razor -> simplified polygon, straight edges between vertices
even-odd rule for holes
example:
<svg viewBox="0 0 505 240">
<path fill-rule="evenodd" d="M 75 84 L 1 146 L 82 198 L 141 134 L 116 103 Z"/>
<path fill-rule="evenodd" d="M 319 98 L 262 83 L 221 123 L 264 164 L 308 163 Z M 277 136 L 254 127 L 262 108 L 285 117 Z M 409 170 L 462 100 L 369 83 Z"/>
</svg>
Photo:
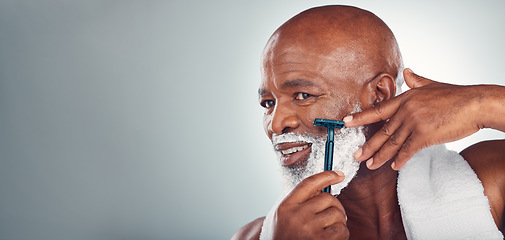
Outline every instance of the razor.
<svg viewBox="0 0 505 240">
<path fill-rule="evenodd" d="M 342 121 L 325 119 L 316 118 L 314 121 L 313 125 L 315 126 L 319 126 L 326 127 L 328 132 L 327 138 L 325 146 L 325 156 L 324 171 L 332 170 L 333 163 L 334 141 L 334 129 L 337 128 L 343 128 L 345 124 L 346 123 Z M 331 193 L 331 186 L 328 186 L 321 191 L 323 192 Z"/>
</svg>

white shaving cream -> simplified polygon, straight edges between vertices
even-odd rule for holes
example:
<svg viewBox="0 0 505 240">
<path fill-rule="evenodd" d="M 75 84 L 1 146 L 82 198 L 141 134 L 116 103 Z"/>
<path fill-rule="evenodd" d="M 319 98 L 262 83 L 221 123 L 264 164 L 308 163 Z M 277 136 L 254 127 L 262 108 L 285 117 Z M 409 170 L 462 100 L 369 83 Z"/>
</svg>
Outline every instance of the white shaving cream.
<svg viewBox="0 0 505 240">
<path fill-rule="evenodd" d="M 284 194 L 288 193 L 299 183 L 304 179 L 315 174 L 322 172 L 324 169 L 324 161 L 326 136 L 317 136 L 309 134 L 291 133 L 278 135 L 274 134 L 272 138 L 272 142 L 274 146 L 282 143 L 295 142 L 299 143 L 303 142 L 311 144 L 311 152 L 307 162 L 298 163 L 291 166 L 284 166 L 281 164 L 282 152 L 276 151 L 278 158 L 278 162 L 280 166 L 283 183 L 283 190 Z M 337 196 L 349 183 L 356 174 L 359 168 L 359 163 L 355 160 L 353 155 L 356 150 L 363 145 L 366 139 L 363 127 L 349 128 L 335 129 L 333 164 L 333 170 L 341 170 L 345 175 L 345 181 L 332 186 L 332 193 Z M 354 112 L 359 111 L 357 106 Z"/>
</svg>

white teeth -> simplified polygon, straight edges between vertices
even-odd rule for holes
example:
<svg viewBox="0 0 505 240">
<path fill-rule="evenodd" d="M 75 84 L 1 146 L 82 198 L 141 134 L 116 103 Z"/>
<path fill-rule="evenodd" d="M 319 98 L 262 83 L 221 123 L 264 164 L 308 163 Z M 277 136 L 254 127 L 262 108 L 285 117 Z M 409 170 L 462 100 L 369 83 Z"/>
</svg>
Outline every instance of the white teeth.
<svg viewBox="0 0 505 240">
<path fill-rule="evenodd" d="M 304 146 L 294 147 L 284 150 L 281 150 L 281 153 L 284 155 L 286 155 L 294 153 L 302 150 L 308 147 L 308 145 L 302 145 Z"/>
</svg>

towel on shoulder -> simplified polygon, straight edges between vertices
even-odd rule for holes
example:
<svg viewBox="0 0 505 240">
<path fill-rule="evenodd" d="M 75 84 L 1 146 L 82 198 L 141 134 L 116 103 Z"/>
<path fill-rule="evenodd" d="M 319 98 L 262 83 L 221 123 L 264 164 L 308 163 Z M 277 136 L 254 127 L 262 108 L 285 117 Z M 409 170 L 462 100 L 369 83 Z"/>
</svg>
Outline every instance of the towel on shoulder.
<svg viewBox="0 0 505 240">
<path fill-rule="evenodd" d="M 482 185 L 476 174 L 462 156 L 455 152 L 446 149 L 445 145 L 438 145 L 424 149 L 418 153 L 400 170 L 397 189 L 398 196 L 403 222 L 408 239 L 427 239 L 431 240 L 438 239 L 503 239 L 503 235 L 496 226 L 492 217 L 489 204 Z M 273 227 L 272 223 L 275 210 L 286 194 L 282 194 L 274 206 L 266 216 L 259 239 L 272 239 Z"/>
<path fill-rule="evenodd" d="M 476 174 L 462 156 L 455 152 L 446 149 L 445 145 L 436 145 L 423 150 L 416 154 L 399 172 L 397 191 L 403 222 L 408 239 L 503 239 L 502 235 L 496 226 L 490 211 L 490 207 L 482 185 Z"/>
</svg>

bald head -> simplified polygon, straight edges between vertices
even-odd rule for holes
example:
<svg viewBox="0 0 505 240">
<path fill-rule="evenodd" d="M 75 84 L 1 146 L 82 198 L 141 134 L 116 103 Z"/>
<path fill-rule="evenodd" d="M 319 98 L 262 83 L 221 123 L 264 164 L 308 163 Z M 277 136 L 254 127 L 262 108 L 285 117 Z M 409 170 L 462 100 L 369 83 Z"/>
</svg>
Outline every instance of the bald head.
<svg viewBox="0 0 505 240">
<path fill-rule="evenodd" d="M 274 63 L 271 61 L 287 54 L 299 53 L 309 58 L 315 56 L 329 60 L 331 65 L 321 71 L 337 71 L 339 76 L 346 80 L 365 81 L 380 73 L 387 73 L 396 78 L 398 73 L 403 67 L 401 56 L 396 40 L 392 32 L 384 22 L 372 13 L 358 8 L 347 6 L 323 6 L 307 10 L 295 16 L 278 28 L 269 40 L 263 54 L 263 66 Z M 269 71 L 273 69 L 263 69 Z"/>
<path fill-rule="evenodd" d="M 258 92 L 260 105 L 264 108 L 263 122 L 265 130 L 280 155 L 283 167 L 289 168 L 295 184 L 305 177 L 321 171 L 323 163 L 316 163 L 317 159 L 322 160 L 320 152 L 324 152 L 324 144 L 319 144 L 314 139 L 325 139 L 327 128 L 312 125 L 316 118 L 331 119 L 342 119 L 352 112 L 369 108 L 376 104 L 394 97 L 396 90 L 395 78 L 402 67 L 401 58 L 395 38 L 389 28 L 374 14 L 357 8 L 344 6 L 326 6 L 307 10 L 290 19 L 277 30 L 269 40 L 262 56 L 262 81 Z M 345 148 L 337 151 L 343 156 L 337 158 L 339 162 L 337 169 L 342 170 L 346 169 L 346 181 L 350 181 L 360 166 L 353 158 L 353 153 L 364 141 L 365 137 L 370 137 L 381 127 L 379 122 L 361 129 L 341 129 L 338 135 L 344 140 L 341 144 L 334 144 Z M 355 138 L 344 132 L 349 130 L 357 132 Z"/>
</svg>

